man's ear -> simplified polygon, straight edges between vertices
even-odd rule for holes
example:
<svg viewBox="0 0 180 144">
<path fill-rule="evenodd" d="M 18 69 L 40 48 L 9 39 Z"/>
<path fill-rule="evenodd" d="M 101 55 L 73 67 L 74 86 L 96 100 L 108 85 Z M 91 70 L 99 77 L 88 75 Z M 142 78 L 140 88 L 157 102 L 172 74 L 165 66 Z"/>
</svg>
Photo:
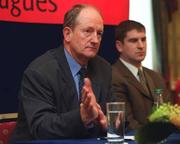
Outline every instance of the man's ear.
<svg viewBox="0 0 180 144">
<path fill-rule="evenodd" d="M 72 34 L 72 29 L 69 27 L 65 27 L 64 29 L 63 27 L 63 33 L 64 39 L 67 43 L 68 42 L 71 40 Z"/>
<path fill-rule="evenodd" d="M 117 51 L 121 53 L 122 51 L 123 43 L 121 41 L 117 40 L 115 41 L 116 49 L 119 50 Z"/>
</svg>

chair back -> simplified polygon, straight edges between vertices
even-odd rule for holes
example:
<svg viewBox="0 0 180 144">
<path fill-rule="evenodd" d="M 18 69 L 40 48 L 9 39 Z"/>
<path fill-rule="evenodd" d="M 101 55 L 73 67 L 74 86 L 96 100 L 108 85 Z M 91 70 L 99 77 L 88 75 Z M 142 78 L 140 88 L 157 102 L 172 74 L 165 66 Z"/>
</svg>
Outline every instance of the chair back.
<svg viewBox="0 0 180 144">
<path fill-rule="evenodd" d="M 10 136 L 16 125 L 16 123 L 17 113 L 12 113 L 8 114 L 0 114 L 0 144 L 7 144 Z"/>
</svg>

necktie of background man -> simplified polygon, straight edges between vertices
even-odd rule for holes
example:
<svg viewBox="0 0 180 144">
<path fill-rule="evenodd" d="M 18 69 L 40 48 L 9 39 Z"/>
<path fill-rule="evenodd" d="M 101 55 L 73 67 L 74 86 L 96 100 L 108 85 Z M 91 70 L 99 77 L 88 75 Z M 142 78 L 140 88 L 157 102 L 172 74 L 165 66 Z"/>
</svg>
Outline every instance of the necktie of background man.
<svg viewBox="0 0 180 144">
<path fill-rule="evenodd" d="M 147 83 L 143 72 L 139 67 L 138 72 L 139 82 L 141 83 L 147 93 L 149 94 L 149 89 L 148 91 Z"/>
</svg>

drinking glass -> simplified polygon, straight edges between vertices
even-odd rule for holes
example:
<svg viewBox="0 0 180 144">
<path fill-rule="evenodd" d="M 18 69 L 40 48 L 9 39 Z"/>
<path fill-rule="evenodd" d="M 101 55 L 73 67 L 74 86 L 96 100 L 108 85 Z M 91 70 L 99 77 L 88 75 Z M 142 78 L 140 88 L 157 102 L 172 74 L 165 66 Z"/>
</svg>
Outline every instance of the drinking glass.
<svg viewBox="0 0 180 144">
<path fill-rule="evenodd" d="M 106 104 L 107 116 L 108 126 L 107 135 L 107 139 L 109 143 L 123 143 L 124 141 L 125 125 L 125 102 L 109 102 Z"/>
</svg>

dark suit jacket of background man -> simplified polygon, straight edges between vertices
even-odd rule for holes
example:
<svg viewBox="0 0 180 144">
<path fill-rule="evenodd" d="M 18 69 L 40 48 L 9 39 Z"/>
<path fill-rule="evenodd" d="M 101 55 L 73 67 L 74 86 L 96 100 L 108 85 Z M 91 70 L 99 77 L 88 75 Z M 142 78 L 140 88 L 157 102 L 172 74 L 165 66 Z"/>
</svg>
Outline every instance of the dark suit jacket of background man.
<svg viewBox="0 0 180 144">
<path fill-rule="evenodd" d="M 163 97 L 166 102 L 169 96 L 169 93 L 165 85 L 163 78 L 157 73 L 151 70 L 144 67 L 143 68 L 144 73 L 146 78 L 148 82 L 148 87 L 150 91 L 150 95 L 148 94 L 136 78 L 124 64 L 118 59 L 116 63 L 112 65 L 112 85 L 113 83 L 112 89 L 113 95 L 117 96 L 116 97 L 116 101 L 125 101 L 126 103 L 126 114 L 128 122 L 129 122 L 128 129 L 135 129 L 144 124 L 147 123 L 147 116 L 150 114 L 152 107 L 154 99 L 153 96 L 153 90 L 156 88 L 162 88 L 163 90 Z"/>
<path fill-rule="evenodd" d="M 50 50 L 41 56 L 31 63 L 24 73 L 22 81 L 22 87 L 20 91 L 19 99 L 20 103 L 19 112 L 19 116 L 16 128 L 11 138 L 11 141 L 23 140 L 44 139 L 76 138 L 95 137 L 99 135 L 102 131 L 95 125 L 90 128 L 85 128 L 81 120 L 79 108 L 79 103 L 75 83 L 65 56 L 63 47 L 58 48 Z M 105 109 L 105 102 L 110 95 L 111 79 L 111 68 L 110 64 L 103 59 L 98 56 L 97 55 L 94 59 L 90 60 L 87 67 L 88 71 L 88 75 L 91 80 L 93 89 L 98 103 L 102 104 Z"/>
</svg>

